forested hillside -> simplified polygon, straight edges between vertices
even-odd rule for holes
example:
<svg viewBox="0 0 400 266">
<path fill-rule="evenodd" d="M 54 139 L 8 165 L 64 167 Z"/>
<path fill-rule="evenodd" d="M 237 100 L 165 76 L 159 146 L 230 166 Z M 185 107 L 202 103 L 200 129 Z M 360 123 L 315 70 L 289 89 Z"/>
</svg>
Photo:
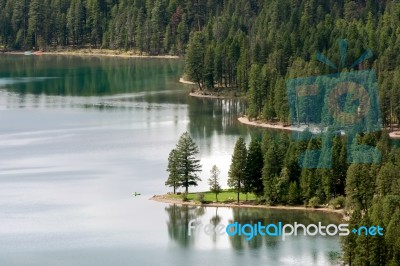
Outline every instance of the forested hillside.
<svg viewBox="0 0 400 266">
<path fill-rule="evenodd" d="M 0 0 L 0 45 L 5 49 L 48 49 L 56 47 L 81 48 L 102 48 L 124 50 L 153 55 L 165 54 L 186 55 L 186 73 L 188 78 L 196 82 L 201 89 L 227 88 L 247 94 L 249 102 L 248 117 L 288 122 L 288 110 L 285 87 L 287 78 L 332 73 L 331 69 L 316 60 L 316 52 L 323 52 L 334 64 L 340 64 L 340 55 L 337 43 L 338 39 L 347 39 L 349 44 L 346 61 L 344 67 L 349 67 L 368 47 L 375 55 L 357 68 L 372 68 L 377 70 L 383 125 L 393 127 L 400 119 L 400 94 L 396 84 L 400 81 L 399 55 L 400 47 L 400 5 L 397 1 L 379 0 L 279 0 L 262 1 L 258 0 L 158 0 L 154 1 L 136 0 Z"/>
<path fill-rule="evenodd" d="M 370 1 L 364 0 L 348 1 L 288 0 L 284 1 L 234 1 L 230 4 L 224 5 L 218 16 L 210 20 L 201 32 L 195 32 L 191 36 L 186 55 L 186 73 L 190 79 L 198 83 L 200 88 L 211 90 L 215 87 L 233 89 L 246 93 L 249 104 L 247 112 L 250 118 L 257 118 L 269 121 L 288 122 L 289 111 L 286 93 L 286 81 L 290 78 L 311 76 L 339 72 L 343 69 L 335 70 L 316 60 L 317 52 L 321 52 L 335 64 L 341 67 L 341 56 L 338 43 L 340 39 L 348 39 L 347 56 L 343 66 L 344 71 L 349 71 L 350 67 L 367 49 L 371 49 L 373 56 L 356 67 L 356 70 L 365 69 L 374 69 L 377 73 L 383 126 L 392 127 L 400 121 L 400 91 L 398 85 L 400 81 L 399 55 L 400 47 L 400 3 L 396 1 Z"/>
<path fill-rule="evenodd" d="M 58 46 L 88 46 L 92 47 L 131 50 L 152 54 L 183 54 L 191 32 L 203 29 L 212 19 L 218 11 L 223 9 L 222 1 L 151 0 L 20 0 L 0 0 L 0 41 L 3 46 L 10 49 L 29 49 L 33 47 L 43 49 Z"/>
</svg>

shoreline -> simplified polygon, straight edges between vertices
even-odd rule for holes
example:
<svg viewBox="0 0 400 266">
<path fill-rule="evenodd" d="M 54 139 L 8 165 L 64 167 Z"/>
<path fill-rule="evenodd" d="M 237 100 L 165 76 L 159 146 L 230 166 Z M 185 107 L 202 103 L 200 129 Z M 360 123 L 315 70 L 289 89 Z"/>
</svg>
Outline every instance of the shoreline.
<svg viewBox="0 0 400 266">
<path fill-rule="evenodd" d="M 210 203 L 203 203 L 203 204 L 191 201 L 184 202 L 180 199 L 176 199 L 170 198 L 166 195 L 155 195 L 149 199 L 155 201 L 167 204 L 172 204 L 183 205 L 203 207 L 213 207 L 236 208 L 256 208 L 265 209 L 288 210 L 312 211 L 329 213 L 333 213 L 341 216 L 343 220 L 347 221 L 348 217 L 345 213 L 343 209 L 336 209 L 338 210 L 327 208 L 310 208 L 302 206 L 290 206 L 280 205 L 276 206 L 260 205 L 245 204 L 229 203 L 216 203 L 218 202 Z"/>
<path fill-rule="evenodd" d="M 41 56 L 46 55 L 56 55 L 79 56 L 111 57 L 128 58 L 142 58 L 163 59 L 179 59 L 179 56 L 171 55 L 143 55 L 137 54 L 130 52 L 121 52 L 116 50 L 100 49 L 77 49 L 75 50 L 71 50 L 49 51 L 44 52 Z M 7 51 L 2 54 L 19 55 L 24 55 L 24 51 Z M 35 56 L 34 54 L 30 56 Z"/>
<path fill-rule="evenodd" d="M 211 95 L 213 94 L 209 95 L 206 94 L 202 95 L 204 94 L 200 94 L 197 92 L 191 92 L 190 91 L 189 96 L 194 97 L 201 98 L 205 98 L 220 99 L 233 98 L 231 97 L 227 96 Z"/>
<path fill-rule="evenodd" d="M 389 133 L 389 137 L 393 139 L 400 139 L 400 131 L 394 131 Z"/>
<path fill-rule="evenodd" d="M 179 83 L 190 85 L 196 85 L 196 83 L 192 82 L 193 81 L 185 80 L 182 76 L 179 80 Z"/>
<path fill-rule="evenodd" d="M 292 131 L 301 131 L 301 129 L 295 129 L 290 126 L 285 126 L 281 124 L 276 124 L 264 123 L 256 120 L 254 121 L 250 121 L 247 117 L 243 116 L 238 118 L 238 121 L 243 124 L 251 126 L 266 128 L 283 130 Z"/>
<path fill-rule="evenodd" d="M 198 89 L 194 90 L 193 88 L 192 90 L 189 94 L 189 96 L 193 97 L 202 98 L 221 99 L 237 99 L 242 97 L 243 96 L 225 95 L 222 93 L 224 92 L 209 92 L 201 91 Z M 181 77 L 178 82 L 183 84 L 190 85 L 195 85 L 197 88 L 197 84 L 191 81 L 187 80 L 183 77 Z"/>
<path fill-rule="evenodd" d="M 250 121 L 247 117 L 243 116 L 238 118 L 238 121 L 242 124 L 257 127 L 273 129 L 300 132 L 304 130 L 304 128 L 293 127 L 289 126 L 291 125 L 285 126 L 281 124 L 273 124 L 261 122 L 258 120 L 254 121 Z M 389 137 L 392 139 L 400 139 L 400 131 L 394 131 L 389 133 Z"/>
</svg>

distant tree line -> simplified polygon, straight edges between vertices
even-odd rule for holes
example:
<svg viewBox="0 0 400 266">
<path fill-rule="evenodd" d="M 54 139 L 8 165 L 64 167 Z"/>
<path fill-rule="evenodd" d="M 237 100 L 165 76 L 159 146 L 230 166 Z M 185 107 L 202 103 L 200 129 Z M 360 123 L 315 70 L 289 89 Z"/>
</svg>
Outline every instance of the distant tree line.
<svg viewBox="0 0 400 266">
<path fill-rule="evenodd" d="M 53 47 L 79 47 L 106 48 L 122 50 L 130 50 L 150 54 L 183 54 L 188 41 L 190 32 L 202 30 L 208 21 L 215 16 L 217 11 L 222 9 L 222 1 L 176 0 L 44 0 L 1 0 L 0 5 L 0 44 L 9 49 L 43 49 Z"/>
</svg>

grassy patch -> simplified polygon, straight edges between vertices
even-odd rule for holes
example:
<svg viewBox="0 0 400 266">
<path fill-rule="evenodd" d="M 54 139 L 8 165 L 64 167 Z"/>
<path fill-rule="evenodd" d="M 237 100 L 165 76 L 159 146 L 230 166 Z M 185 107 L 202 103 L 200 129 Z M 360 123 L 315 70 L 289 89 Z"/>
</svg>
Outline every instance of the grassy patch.
<svg viewBox="0 0 400 266">
<path fill-rule="evenodd" d="M 218 194 L 218 202 L 233 202 L 237 201 L 237 193 L 232 191 L 222 191 L 222 192 Z M 187 198 L 187 199 L 193 201 L 197 201 L 198 199 L 197 193 L 204 193 L 204 201 L 209 202 L 216 202 L 216 200 L 215 193 L 209 192 L 197 192 L 195 193 L 188 193 Z M 179 195 L 169 194 L 168 197 L 175 199 L 181 199 L 183 195 Z M 255 200 L 256 196 L 252 193 L 248 193 L 247 198 L 249 200 Z M 241 201 L 245 201 L 246 199 L 246 194 L 242 193 L 240 193 L 240 197 L 239 197 Z"/>
</svg>

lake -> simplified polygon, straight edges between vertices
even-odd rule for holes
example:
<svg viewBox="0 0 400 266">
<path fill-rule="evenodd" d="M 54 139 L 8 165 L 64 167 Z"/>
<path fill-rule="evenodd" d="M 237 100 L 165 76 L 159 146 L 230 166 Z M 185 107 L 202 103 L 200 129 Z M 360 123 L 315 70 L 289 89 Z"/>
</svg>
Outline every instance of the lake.
<svg viewBox="0 0 400 266">
<path fill-rule="evenodd" d="M 201 174 L 202 182 L 190 191 L 208 190 L 207 181 L 212 164 L 216 164 L 221 170 L 221 182 L 226 187 L 227 174 L 235 142 L 240 135 L 249 142 L 252 135 L 259 136 L 263 131 L 241 125 L 237 121 L 237 117 L 244 109 L 244 104 L 236 100 L 190 98 L 188 94 L 190 87 L 177 82 L 183 71 L 183 62 L 172 59 L 126 59 L 94 57 L 0 55 L 0 265 L 241 265 L 337 265 L 341 250 L 339 237 L 291 237 L 284 241 L 277 238 L 257 236 L 249 242 L 242 237 L 198 234 L 187 236 L 187 222 L 192 218 L 198 218 L 204 223 L 215 221 L 227 224 L 231 221 L 300 222 L 305 223 L 340 223 L 336 215 L 317 212 L 250 209 L 182 207 L 147 200 L 154 194 L 162 194 L 170 191 L 164 185 L 167 175 L 166 169 L 168 155 L 182 133 L 188 131 L 199 146 L 203 170 Z M 137 197 L 131 196 L 134 191 L 142 193 Z"/>
</svg>

